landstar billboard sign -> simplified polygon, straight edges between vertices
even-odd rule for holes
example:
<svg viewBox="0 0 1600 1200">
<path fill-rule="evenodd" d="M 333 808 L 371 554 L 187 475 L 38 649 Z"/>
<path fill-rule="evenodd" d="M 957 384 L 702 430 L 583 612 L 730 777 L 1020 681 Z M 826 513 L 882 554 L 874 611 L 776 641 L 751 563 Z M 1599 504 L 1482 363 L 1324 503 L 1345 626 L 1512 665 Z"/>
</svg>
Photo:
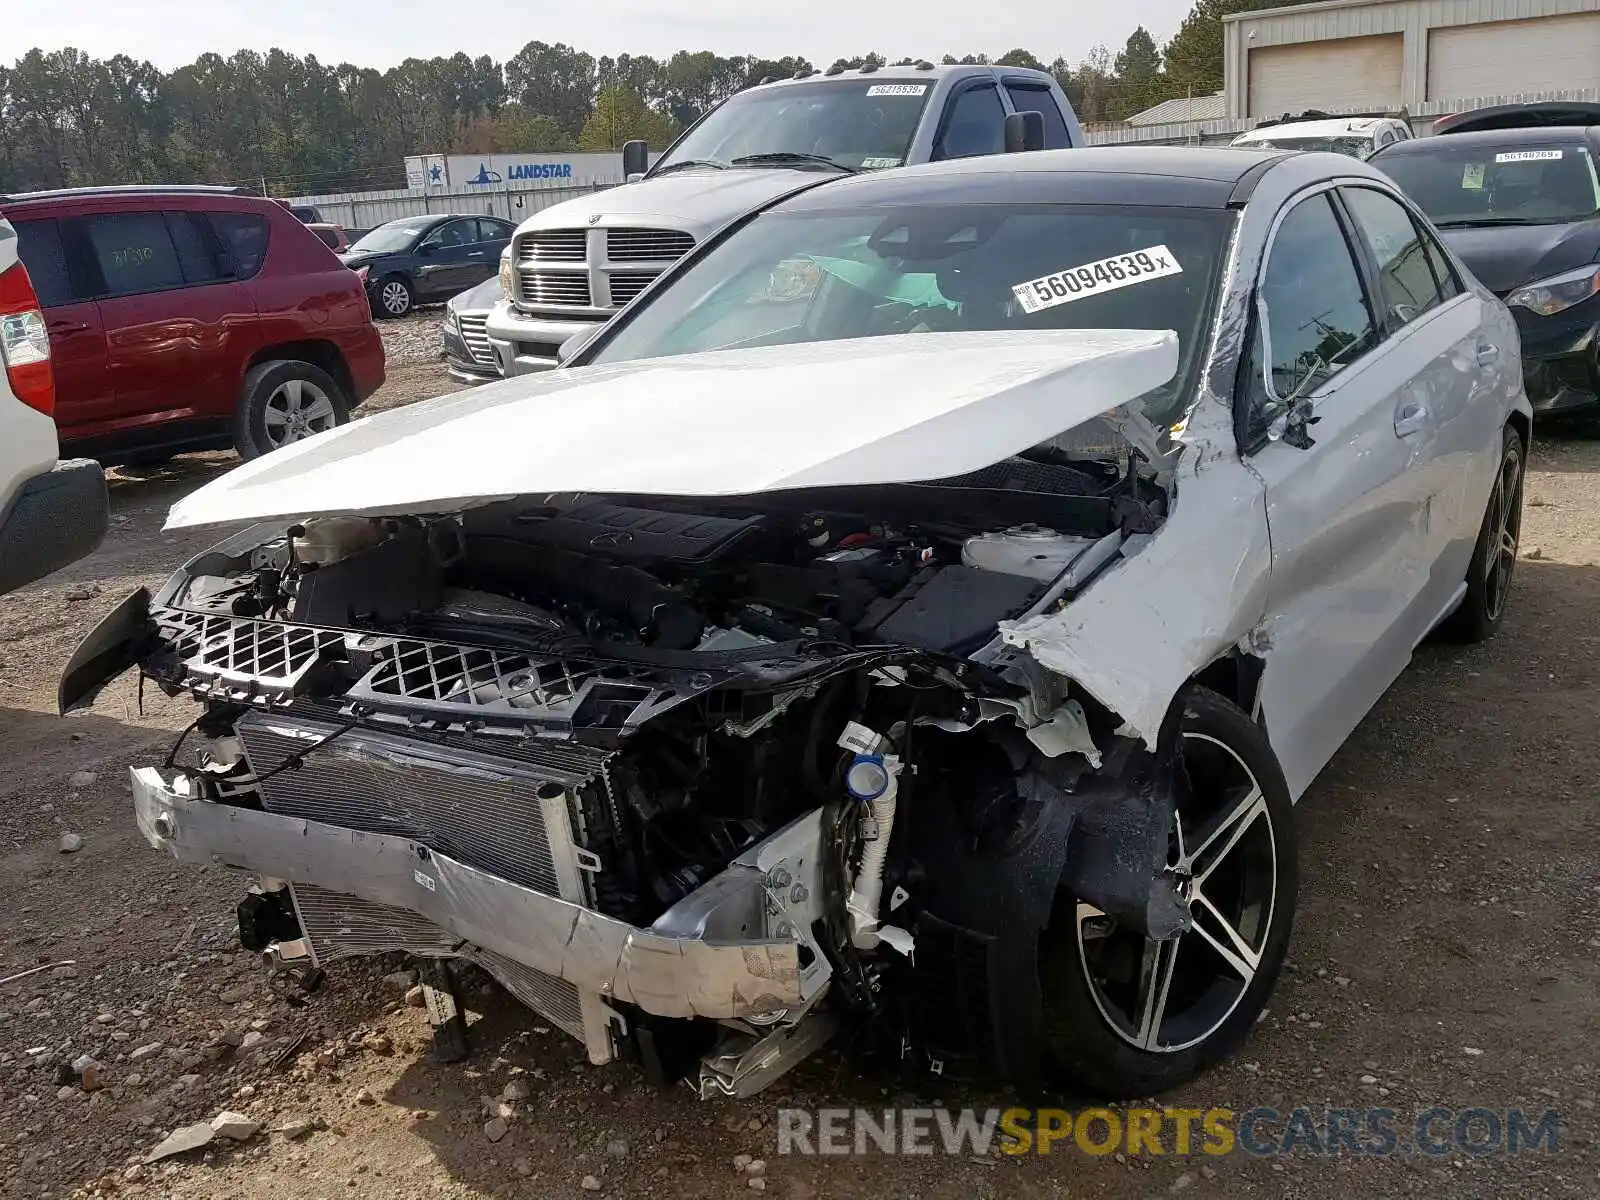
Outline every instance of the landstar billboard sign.
<svg viewBox="0 0 1600 1200">
<path fill-rule="evenodd" d="M 406 162 L 407 184 L 410 189 L 420 191 L 469 191 L 475 188 L 490 190 L 523 189 L 532 186 L 580 186 L 623 182 L 621 150 L 602 152 L 539 152 L 523 154 L 455 155 L 426 155 L 407 157 Z"/>
</svg>

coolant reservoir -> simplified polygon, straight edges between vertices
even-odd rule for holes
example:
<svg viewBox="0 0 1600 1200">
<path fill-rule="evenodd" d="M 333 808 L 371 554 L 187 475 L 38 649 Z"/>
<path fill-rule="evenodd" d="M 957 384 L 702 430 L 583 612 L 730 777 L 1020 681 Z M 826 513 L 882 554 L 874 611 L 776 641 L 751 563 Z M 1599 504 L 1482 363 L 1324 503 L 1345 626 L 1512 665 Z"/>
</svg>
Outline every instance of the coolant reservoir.
<svg viewBox="0 0 1600 1200">
<path fill-rule="evenodd" d="M 1094 544 L 1092 539 L 1065 534 L 1038 525 L 1024 524 L 999 532 L 992 532 L 968 539 L 963 545 L 962 562 L 971 568 L 1047 581 L 1052 580 L 1068 567 L 1085 549 Z"/>
<path fill-rule="evenodd" d="M 296 558 L 300 561 L 326 566 L 343 560 L 379 544 L 385 537 L 385 527 L 378 521 L 368 518 L 348 516 L 307 519 L 304 523 L 305 534 L 295 541 Z"/>
</svg>

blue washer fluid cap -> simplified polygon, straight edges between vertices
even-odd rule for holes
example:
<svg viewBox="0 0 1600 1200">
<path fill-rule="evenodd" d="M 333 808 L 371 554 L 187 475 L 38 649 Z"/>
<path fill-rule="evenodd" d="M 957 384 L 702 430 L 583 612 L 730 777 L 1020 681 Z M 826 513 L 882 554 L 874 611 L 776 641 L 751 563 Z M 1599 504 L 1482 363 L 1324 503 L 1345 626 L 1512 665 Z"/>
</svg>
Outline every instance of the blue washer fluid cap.
<svg viewBox="0 0 1600 1200">
<path fill-rule="evenodd" d="M 858 800 L 871 801 L 880 797 L 888 790 L 890 778 L 881 755 L 857 755 L 846 772 L 845 783 L 848 791 Z"/>
</svg>

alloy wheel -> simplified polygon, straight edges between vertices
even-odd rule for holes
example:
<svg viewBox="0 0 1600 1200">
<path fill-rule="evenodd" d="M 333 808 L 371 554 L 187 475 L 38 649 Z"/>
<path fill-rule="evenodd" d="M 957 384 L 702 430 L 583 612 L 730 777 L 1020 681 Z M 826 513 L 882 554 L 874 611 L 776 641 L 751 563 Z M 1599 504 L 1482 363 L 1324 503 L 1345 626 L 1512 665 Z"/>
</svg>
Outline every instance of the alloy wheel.
<svg viewBox="0 0 1600 1200">
<path fill-rule="evenodd" d="M 398 281 L 391 281 L 383 285 L 380 294 L 380 301 L 387 312 L 394 316 L 404 315 L 410 306 L 410 298 L 406 286 Z"/>
<path fill-rule="evenodd" d="M 1499 620 L 1505 606 L 1516 561 L 1520 531 L 1522 478 L 1522 461 L 1519 449 L 1509 449 L 1502 461 L 1491 499 L 1487 527 L 1490 540 L 1484 558 L 1484 602 L 1485 614 L 1491 622 Z"/>
<path fill-rule="evenodd" d="M 267 399 L 263 414 L 266 437 L 272 448 L 278 448 L 334 427 L 337 423 L 337 412 L 329 395 L 315 383 L 301 379 L 290 379 L 279 385 Z"/>
<path fill-rule="evenodd" d="M 1184 763 L 1191 785 L 1176 814 L 1169 842 L 1169 867 L 1190 907 L 1192 927 L 1176 939 L 1158 942 L 1126 928 L 1090 904 L 1077 903 L 1075 924 L 1080 964 L 1100 1015 L 1120 1038 L 1144 1052 L 1168 1054 L 1189 1049 L 1215 1034 L 1235 1011 L 1260 971 L 1272 925 L 1279 878 L 1275 832 L 1265 793 L 1244 760 L 1225 743 L 1207 734 L 1184 734 Z"/>
</svg>

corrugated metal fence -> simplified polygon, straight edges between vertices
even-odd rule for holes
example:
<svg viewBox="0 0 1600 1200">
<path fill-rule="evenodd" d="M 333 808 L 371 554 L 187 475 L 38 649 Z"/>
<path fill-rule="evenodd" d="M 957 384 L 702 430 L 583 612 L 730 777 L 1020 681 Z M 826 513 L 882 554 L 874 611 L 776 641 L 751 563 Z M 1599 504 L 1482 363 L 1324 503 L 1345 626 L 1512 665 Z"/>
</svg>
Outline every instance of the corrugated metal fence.
<svg viewBox="0 0 1600 1200">
<path fill-rule="evenodd" d="M 364 231 L 388 221 L 407 216 L 452 213 L 494 215 L 519 223 L 533 213 L 566 200 L 607 189 L 623 182 L 619 179 L 591 184 L 528 186 L 497 184 L 490 187 L 464 187 L 446 191 L 416 191 L 408 189 L 292 197 L 293 204 L 315 206 L 325 219 L 349 230 Z"/>
</svg>

